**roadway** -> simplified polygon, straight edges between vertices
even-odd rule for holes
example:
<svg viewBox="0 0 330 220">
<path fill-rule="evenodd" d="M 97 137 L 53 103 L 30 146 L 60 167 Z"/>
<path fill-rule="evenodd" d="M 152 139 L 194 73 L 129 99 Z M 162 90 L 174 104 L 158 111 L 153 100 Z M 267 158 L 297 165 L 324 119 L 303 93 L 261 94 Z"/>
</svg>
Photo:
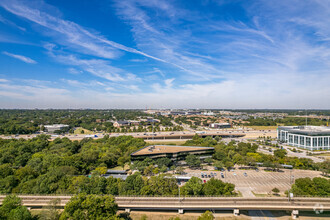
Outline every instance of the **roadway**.
<svg viewBox="0 0 330 220">
<path fill-rule="evenodd" d="M 330 211 L 330 198 L 320 198 L 312 197 L 308 198 L 300 197 L 294 198 L 290 201 L 285 197 L 257 197 L 253 198 L 231 197 L 124 197 L 115 197 L 116 202 L 118 205 L 119 209 L 132 210 L 176 210 L 180 209 L 189 210 L 231 210 L 235 209 L 244 210 L 291 210 L 310 211 L 315 209 L 315 207 L 322 207 L 323 211 Z M 62 207 L 70 200 L 71 196 L 26 196 L 20 195 L 23 205 L 32 208 L 39 208 L 48 205 L 53 199 L 60 199 L 60 203 L 58 205 Z M 1 204 L 6 195 L 0 195 L 0 204 Z"/>
<path fill-rule="evenodd" d="M 109 135 L 110 137 L 127 136 L 132 136 L 136 138 L 142 138 L 146 140 L 151 140 L 155 139 L 155 140 L 178 139 L 191 139 L 196 134 L 202 137 L 206 137 L 209 136 L 213 137 L 218 136 L 225 138 L 231 138 L 244 137 L 245 135 L 243 132 L 234 130 L 213 130 L 211 131 L 204 131 L 200 132 L 190 131 L 179 131 L 157 132 L 141 132 L 119 133 L 112 133 L 108 134 L 102 133 L 98 133 L 94 134 L 98 137 L 93 137 L 93 139 L 97 139 L 102 138 L 106 135 Z M 91 135 L 81 134 L 67 134 L 63 135 L 51 135 L 51 141 L 58 137 L 63 138 L 65 137 L 71 140 L 81 140 L 86 137 L 88 137 Z M 36 134 L 32 135 L 22 135 L 14 136 L 16 135 L 6 136 L 2 135 L 1 138 L 8 139 L 20 139 L 18 138 L 30 139 L 37 136 Z"/>
</svg>

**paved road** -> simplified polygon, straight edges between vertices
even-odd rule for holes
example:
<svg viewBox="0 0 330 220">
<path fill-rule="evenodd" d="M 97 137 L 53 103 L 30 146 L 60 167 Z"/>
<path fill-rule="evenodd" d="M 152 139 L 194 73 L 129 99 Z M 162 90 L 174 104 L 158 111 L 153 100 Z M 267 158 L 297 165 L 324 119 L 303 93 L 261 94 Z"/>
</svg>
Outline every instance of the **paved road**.
<svg viewBox="0 0 330 220">
<path fill-rule="evenodd" d="M 213 174 L 216 173 L 215 179 L 216 178 L 220 179 L 225 182 L 229 182 L 235 184 L 237 190 L 241 192 L 244 197 L 254 197 L 252 192 L 259 194 L 266 194 L 270 192 L 275 187 L 279 189 L 282 194 L 291 187 L 291 183 L 292 183 L 294 179 L 308 177 L 312 178 L 317 177 L 321 177 L 321 172 L 317 171 L 305 170 L 298 170 L 294 169 L 292 170 L 282 169 L 283 172 L 267 172 L 260 169 L 259 173 L 254 170 L 243 170 L 237 169 L 233 172 L 223 171 L 199 171 L 186 169 L 188 170 L 184 171 L 188 173 L 184 176 L 193 176 L 201 178 L 201 172 L 205 173 L 208 175 L 212 172 Z M 224 173 L 224 178 L 221 178 L 221 173 Z M 209 180 L 209 178 L 202 178 L 202 180 Z M 244 177 L 244 173 L 248 174 Z M 293 178 L 290 181 L 290 176 Z"/>
<path fill-rule="evenodd" d="M 289 149 L 294 148 L 296 147 L 294 147 L 281 144 L 280 146 L 281 146 L 285 149 L 287 150 L 288 156 L 302 158 L 306 158 L 311 159 L 315 162 L 322 162 L 325 160 L 321 158 L 319 158 L 316 156 L 309 156 L 307 155 L 307 151 L 299 148 L 295 148 L 302 151 L 302 153 L 294 152 Z"/>
<path fill-rule="evenodd" d="M 267 210 L 250 210 L 248 211 L 250 218 L 251 216 L 251 220 L 276 220 L 271 212 Z"/>
<path fill-rule="evenodd" d="M 192 210 L 231 210 L 235 209 L 246 210 L 313 210 L 316 203 L 323 205 L 323 211 L 330 211 L 330 198 L 295 198 L 291 201 L 288 201 L 287 198 L 280 197 L 254 198 L 230 197 L 185 197 L 180 199 L 177 197 L 119 197 L 114 197 L 120 209 L 147 210 L 177 210 L 181 209 Z M 70 196 L 19 196 L 22 200 L 23 205 L 30 207 L 41 207 L 49 204 L 49 202 L 56 198 L 61 197 L 61 200 L 59 206 L 63 206 L 70 200 Z M 4 195 L 0 195 L 0 204 L 6 196 Z"/>
</svg>

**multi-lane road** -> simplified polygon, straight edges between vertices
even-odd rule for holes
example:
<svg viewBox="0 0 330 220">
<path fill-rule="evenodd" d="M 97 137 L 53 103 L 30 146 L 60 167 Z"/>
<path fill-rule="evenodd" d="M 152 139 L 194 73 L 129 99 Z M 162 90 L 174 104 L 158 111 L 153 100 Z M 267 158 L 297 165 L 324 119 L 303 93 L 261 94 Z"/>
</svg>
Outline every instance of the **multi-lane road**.
<svg viewBox="0 0 330 220">
<path fill-rule="evenodd" d="M 267 131 L 251 130 L 229 129 L 220 129 L 218 130 L 192 131 L 179 131 L 157 132 L 141 132 L 119 133 L 97 133 L 93 134 L 95 139 L 102 138 L 106 135 L 108 135 L 111 137 L 116 137 L 124 135 L 129 135 L 138 138 L 142 138 L 147 140 L 151 140 L 153 139 L 157 140 L 168 139 L 190 139 L 196 134 L 203 137 L 208 136 L 220 136 L 224 138 L 256 138 L 260 136 L 272 136 L 276 135 L 276 131 Z M 66 137 L 72 140 L 80 140 L 86 137 L 90 137 L 93 135 L 79 134 L 66 134 L 64 135 L 51 135 L 51 139 L 54 139 L 58 137 L 62 138 Z M 0 135 L 0 138 L 9 139 L 18 139 L 20 138 L 29 139 L 37 136 L 37 133 L 32 135 L 9 135 L 11 136 Z"/>
<path fill-rule="evenodd" d="M 181 209 L 188 210 L 231 210 L 235 209 L 244 210 L 313 210 L 317 207 L 322 207 L 323 211 L 330 211 L 330 198 L 318 198 L 314 197 L 308 198 L 304 197 L 294 198 L 289 201 L 284 197 L 257 197 L 253 198 L 233 197 L 115 197 L 116 202 L 118 205 L 119 209 L 134 210 L 177 210 Z M 49 205 L 50 202 L 55 199 L 60 199 L 58 206 L 63 206 L 70 200 L 71 196 L 23 196 L 19 196 L 22 200 L 23 205 L 33 208 L 37 208 Z M 6 196 L 0 194 L 0 205 L 5 197 Z"/>
</svg>

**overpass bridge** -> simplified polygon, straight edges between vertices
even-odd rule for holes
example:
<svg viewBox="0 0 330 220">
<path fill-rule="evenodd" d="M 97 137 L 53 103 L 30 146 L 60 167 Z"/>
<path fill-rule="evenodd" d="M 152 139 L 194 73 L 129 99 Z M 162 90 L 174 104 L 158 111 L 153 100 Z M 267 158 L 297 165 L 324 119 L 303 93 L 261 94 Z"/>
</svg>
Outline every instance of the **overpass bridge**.
<svg viewBox="0 0 330 220">
<path fill-rule="evenodd" d="M 290 199 L 283 197 L 255 197 L 251 198 L 235 197 L 133 197 L 117 196 L 115 198 L 119 209 L 128 212 L 132 210 L 174 210 L 182 213 L 186 210 L 233 210 L 234 214 L 238 215 L 240 210 L 281 210 L 292 211 L 293 219 L 297 216 L 299 211 L 330 211 L 330 197 L 325 198 L 313 197 L 298 197 Z M 69 201 L 72 196 L 40 196 L 18 195 L 22 200 L 23 205 L 32 208 L 40 208 L 49 205 L 50 202 L 55 199 L 59 199 L 58 207 L 64 207 Z M 0 195 L 0 204 L 1 204 L 6 195 Z"/>
<path fill-rule="evenodd" d="M 214 138 L 214 137 L 218 136 L 222 138 L 236 138 L 243 137 L 246 135 L 243 133 L 199 133 L 193 133 L 189 132 L 191 133 L 184 133 L 186 134 L 181 133 L 165 134 L 158 134 L 156 133 L 152 134 L 132 135 L 135 138 L 141 138 L 147 140 L 153 140 L 151 139 L 157 140 L 176 139 L 192 139 L 195 134 L 196 136 L 196 134 L 200 137 L 204 138 L 206 137 L 210 137 Z"/>
</svg>

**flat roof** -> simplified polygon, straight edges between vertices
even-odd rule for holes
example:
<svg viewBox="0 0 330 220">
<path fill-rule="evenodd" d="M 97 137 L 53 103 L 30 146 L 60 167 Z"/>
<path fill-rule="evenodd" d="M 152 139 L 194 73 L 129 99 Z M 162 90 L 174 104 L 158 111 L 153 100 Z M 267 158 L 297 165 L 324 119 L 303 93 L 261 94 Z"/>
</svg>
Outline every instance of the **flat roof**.
<svg viewBox="0 0 330 220">
<path fill-rule="evenodd" d="M 137 151 L 132 153 L 131 155 L 137 156 L 140 155 L 144 155 L 149 154 L 149 155 L 165 153 L 170 153 L 189 152 L 205 150 L 214 150 L 214 148 L 213 147 L 209 147 L 191 146 L 183 146 L 165 145 L 149 145 L 151 146 L 147 146 Z"/>
<path fill-rule="evenodd" d="M 330 136 L 330 127 L 322 126 L 279 126 L 278 129 L 287 131 L 291 133 L 298 134 L 306 135 L 311 136 Z"/>
<path fill-rule="evenodd" d="M 52 125 L 44 125 L 44 127 L 48 128 L 52 128 L 55 127 L 53 128 L 63 127 L 67 127 L 70 125 L 62 124 L 54 124 Z"/>
</svg>

